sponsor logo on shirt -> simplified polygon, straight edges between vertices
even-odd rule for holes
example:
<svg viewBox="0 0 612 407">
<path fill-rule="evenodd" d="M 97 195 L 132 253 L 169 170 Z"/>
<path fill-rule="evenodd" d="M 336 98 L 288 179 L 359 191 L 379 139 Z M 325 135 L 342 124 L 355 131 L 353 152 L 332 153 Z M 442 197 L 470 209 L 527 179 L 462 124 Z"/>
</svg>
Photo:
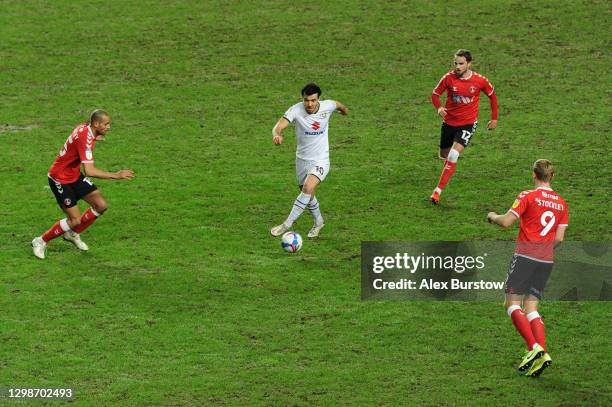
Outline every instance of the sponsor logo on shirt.
<svg viewBox="0 0 612 407">
<path fill-rule="evenodd" d="M 314 121 L 311 126 L 313 130 L 319 130 L 321 126 L 319 122 L 318 121 Z"/>
<path fill-rule="evenodd" d="M 452 98 L 453 102 L 459 104 L 463 103 L 464 104 L 468 104 L 474 101 L 475 97 L 468 97 L 457 95 L 453 95 Z"/>
</svg>

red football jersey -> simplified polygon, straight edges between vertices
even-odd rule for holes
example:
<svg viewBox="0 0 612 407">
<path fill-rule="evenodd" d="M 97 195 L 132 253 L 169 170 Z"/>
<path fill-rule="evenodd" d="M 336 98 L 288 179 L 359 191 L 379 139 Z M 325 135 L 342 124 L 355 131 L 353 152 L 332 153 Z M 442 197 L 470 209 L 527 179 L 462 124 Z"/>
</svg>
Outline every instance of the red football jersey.
<svg viewBox="0 0 612 407">
<path fill-rule="evenodd" d="M 535 260 L 546 262 L 552 262 L 555 235 L 558 227 L 568 227 L 568 208 L 566 202 L 555 192 L 551 189 L 546 187 L 540 187 L 536 189 L 521 192 L 516 199 L 510 211 L 520 218 L 519 233 L 517 239 L 516 253 Z"/>
<path fill-rule="evenodd" d="M 77 181 L 81 173 L 80 168 L 82 163 L 94 163 L 93 153 L 95 138 L 87 122 L 74 129 L 59 152 L 57 157 L 54 162 L 49 171 L 49 176 L 53 179 L 63 184 L 68 184 Z"/>
<path fill-rule="evenodd" d="M 433 94 L 439 96 L 445 91 L 447 91 L 447 96 L 445 106 L 447 113 L 444 122 L 452 126 L 461 126 L 475 123 L 477 121 L 479 97 L 480 91 L 484 91 L 487 96 L 491 97 L 494 92 L 493 85 L 489 82 L 487 78 L 473 71 L 469 77 L 465 78 L 459 77 L 452 70 L 442 77 L 438 84 L 433 90 Z M 493 114 L 493 119 L 497 121 L 497 113 L 495 108 Z"/>
</svg>

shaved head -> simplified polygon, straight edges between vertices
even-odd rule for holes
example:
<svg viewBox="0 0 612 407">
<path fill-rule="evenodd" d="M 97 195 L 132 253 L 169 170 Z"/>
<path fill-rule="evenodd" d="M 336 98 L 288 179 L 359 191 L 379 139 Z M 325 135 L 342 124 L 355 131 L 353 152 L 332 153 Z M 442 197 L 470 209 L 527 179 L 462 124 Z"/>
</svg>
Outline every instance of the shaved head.
<svg viewBox="0 0 612 407">
<path fill-rule="evenodd" d="M 106 118 L 110 118 L 109 114 L 105 111 L 100 109 L 96 109 L 98 110 L 95 110 L 91 113 L 89 122 L 90 124 L 99 123 L 105 119 Z"/>
</svg>

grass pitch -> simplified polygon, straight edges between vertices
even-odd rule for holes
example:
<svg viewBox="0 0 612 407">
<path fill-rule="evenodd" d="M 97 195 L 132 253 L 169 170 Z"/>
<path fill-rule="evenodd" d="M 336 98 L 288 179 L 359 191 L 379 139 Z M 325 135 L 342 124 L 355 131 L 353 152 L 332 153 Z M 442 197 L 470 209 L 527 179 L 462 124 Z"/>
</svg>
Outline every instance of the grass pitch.
<svg viewBox="0 0 612 407">
<path fill-rule="evenodd" d="M 605 1 L 551 2 L 335 2 L 328 4 L 277 2 L 120 1 L 92 2 L 3 1 L 0 14 L 1 146 L 2 191 L 0 195 L 0 387 L 73 387 L 77 405 L 366 405 L 465 406 L 498 404 L 567 406 L 612 404 L 610 377 L 610 304 L 545 302 L 541 307 L 554 364 L 539 380 L 528 380 L 513 371 L 524 346 L 499 303 L 359 302 L 359 247 L 362 240 L 513 240 L 517 230 L 502 231 L 485 223 L 488 210 L 505 211 L 520 190 L 530 188 L 530 164 L 537 158 L 550 158 L 558 168 L 554 187 L 570 204 L 569 240 L 610 240 L 609 104 L 605 91 L 609 76 L 609 6 Z M 295 196 L 293 131 L 281 148 L 272 146 L 270 130 L 282 113 L 299 99 L 299 89 L 310 80 L 320 84 L 325 98 L 338 99 L 350 108 L 350 117 L 333 116 L 330 128 L 332 171 L 317 193 L 327 225 L 318 241 L 307 241 L 299 255 L 285 255 L 267 230 L 284 219 Z M 46 172 L 70 131 L 98 106 L 112 113 L 113 127 L 105 142 L 96 144 L 96 165 L 104 169 L 132 168 L 138 177 L 132 182 L 96 181 L 110 205 L 109 211 L 82 237 L 92 248 L 85 254 L 58 240 L 51 243 L 46 261 L 34 259 L 28 242 L 62 216 L 47 186 Z M 476 57 L 474 69 L 492 80 L 500 99 L 500 127 L 492 133 L 484 129 L 490 113 L 486 97 L 481 103 L 480 127 L 443 196 L 442 207 L 432 207 L 427 199 L 439 176 L 441 162 L 435 158 L 440 125 L 428 97 L 449 66 L 454 50 L 469 47 Z M 295 225 L 304 236 L 311 224 L 307 213 Z"/>
</svg>

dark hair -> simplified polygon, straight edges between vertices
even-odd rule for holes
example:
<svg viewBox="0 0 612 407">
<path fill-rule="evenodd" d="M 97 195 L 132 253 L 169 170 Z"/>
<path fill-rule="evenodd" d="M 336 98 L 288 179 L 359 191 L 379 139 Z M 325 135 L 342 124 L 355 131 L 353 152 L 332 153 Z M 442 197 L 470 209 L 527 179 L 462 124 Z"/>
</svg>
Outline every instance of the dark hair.
<svg viewBox="0 0 612 407">
<path fill-rule="evenodd" d="M 459 49 L 455 54 L 456 57 L 464 57 L 468 63 L 472 61 L 472 55 L 470 51 L 466 49 Z"/>
<path fill-rule="evenodd" d="M 99 109 L 96 109 L 91 113 L 89 123 L 92 124 L 95 122 L 99 123 L 102 119 L 104 117 L 109 117 L 108 113 L 103 110 Z"/>
<path fill-rule="evenodd" d="M 316 94 L 320 97 L 322 93 L 322 92 L 319 86 L 314 83 L 309 83 L 302 88 L 301 94 L 303 97 L 306 96 Z"/>
</svg>

